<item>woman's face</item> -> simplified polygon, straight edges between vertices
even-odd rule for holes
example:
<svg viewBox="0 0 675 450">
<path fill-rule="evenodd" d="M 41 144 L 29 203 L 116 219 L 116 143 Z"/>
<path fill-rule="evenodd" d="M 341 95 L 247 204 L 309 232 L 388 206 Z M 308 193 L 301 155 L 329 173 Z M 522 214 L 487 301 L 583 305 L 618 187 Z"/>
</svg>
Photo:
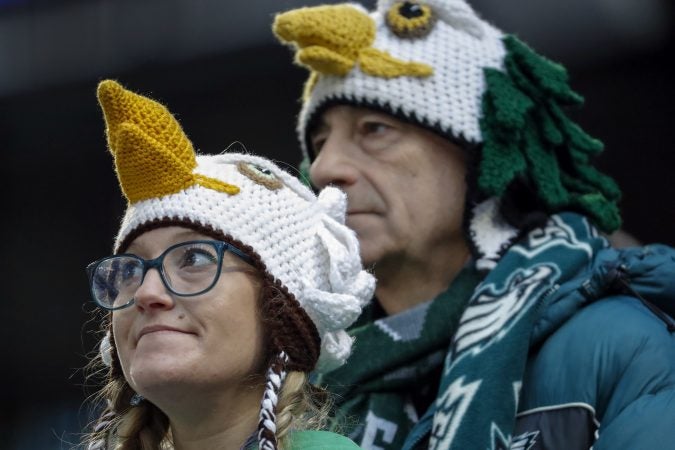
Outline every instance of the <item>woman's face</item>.
<svg viewBox="0 0 675 450">
<path fill-rule="evenodd" d="M 117 351 L 125 377 L 134 390 L 155 403 L 160 403 L 168 394 L 174 400 L 193 393 L 223 392 L 230 389 L 234 392 L 249 384 L 264 372 L 263 332 L 259 312 L 258 300 L 260 288 L 250 265 L 230 253 L 225 251 L 220 277 L 212 289 L 198 296 L 182 297 L 171 294 L 164 286 L 157 270 L 152 269 L 148 271 L 142 284 L 136 292 L 134 305 L 113 312 L 113 329 Z M 212 238 L 184 227 L 165 227 L 149 231 L 136 238 L 125 251 L 147 259 L 156 258 L 170 246 L 187 241 Z"/>
</svg>

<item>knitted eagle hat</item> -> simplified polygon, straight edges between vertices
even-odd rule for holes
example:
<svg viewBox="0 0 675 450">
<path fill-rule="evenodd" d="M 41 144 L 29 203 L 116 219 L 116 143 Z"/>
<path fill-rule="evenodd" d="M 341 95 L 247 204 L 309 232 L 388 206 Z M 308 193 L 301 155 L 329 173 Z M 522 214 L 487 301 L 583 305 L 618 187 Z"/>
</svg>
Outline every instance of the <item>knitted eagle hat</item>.
<svg viewBox="0 0 675 450">
<path fill-rule="evenodd" d="M 262 273 L 285 295 L 277 319 L 281 322 L 277 330 L 270 330 L 272 350 L 279 354 L 268 374 L 267 388 L 261 410 L 260 449 L 275 448 L 274 410 L 276 395 L 286 370 L 328 371 L 342 364 L 349 355 L 352 341 L 344 329 L 354 321 L 374 293 L 374 277 L 362 269 L 356 235 L 344 225 L 346 196 L 336 188 L 326 188 L 318 197 L 299 181 L 265 158 L 244 154 L 228 153 L 212 156 L 196 155 L 192 145 L 179 124 L 165 107 L 154 101 L 126 90 L 114 81 L 108 80 L 99 83 L 98 97 L 105 116 L 108 145 L 113 156 L 121 188 L 128 204 L 115 244 L 115 252 L 123 251 L 135 237 L 150 229 L 171 225 L 182 225 L 231 242 L 253 257 Z"/>
<path fill-rule="evenodd" d="M 349 104 L 379 110 L 431 130 L 470 151 L 475 148 L 479 153 L 475 186 L 469 186 L 476 201 L 468 227 L 474 249 L 487 266 L 492 266 L 505 247 L 504 242 L 518 233 L 498 215 L 500 199 L 515 182 L 525 182 L 548 212 L 570 209 L 585 213 L 603 230 L 609 232 L 619 228 L 620 218 L 616 204 L 621 194 L 614 182 L 591 166 L 590 159 L 602 150 L 603 144 L 589 136 L 566 116 L 561 108 L 581 104 L 584 100 L 569 87 L 565 68 L 544 58 L 513 36 L 507 35 L 481 19 L 464 0 L 419 0 L 409 1 L 379 0 L 371 13 L 354 3 L 301 8 L 277 15 L 272 29 L 278 38 L 296 49 L 295 63 L 310 69 L 297 128 L 304 156 L 303 167 L 307 168 L 312 157 L 307 134 L 324 110 L 333 104 Z"/>
</svg>

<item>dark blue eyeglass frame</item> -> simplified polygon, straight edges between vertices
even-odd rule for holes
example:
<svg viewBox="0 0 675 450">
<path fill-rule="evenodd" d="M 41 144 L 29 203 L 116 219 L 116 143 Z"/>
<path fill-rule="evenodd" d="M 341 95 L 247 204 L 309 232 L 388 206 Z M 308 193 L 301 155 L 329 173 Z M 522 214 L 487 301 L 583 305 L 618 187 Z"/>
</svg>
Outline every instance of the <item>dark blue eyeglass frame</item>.
<svg viewBox="0 0 675 450">
<path fill-rule="evenodd" d="M 193 240 L 175 244 L 169 247 L 165 250 L 156 258 L 147 260 L 134 254 L 126 254 L 113 255 L 102 258 L 87 265 L 86 270 L 89 282 L 90 289 L 90 293 L 94 302 L 101 308 L 112 311 L 126 308 L 134 304 L 135 300 L 133 297 L 123 305 L 114 307 L 99 302 L 94 290 L 94 277 L 97 267 L 102 263 L 111 259 L 123 257 L 132 258 L 141 262 L 142 268 L 142 274 L 139 286 L 141 286 L 147 273 L 151 269 L 156 269 L 165 288 L 173 294 L 182 297 L 191 297 L 203 294 L 213 288 L 218 281 L 221 273 L 223 257 L 225 251 L 229 251 L 250 265 L 254 265 L 254 261 L 251 257 L 235 246 L 227 242 L 215 240 Z M 210 285 L 204 289 L 194 293 L 185 294 L 175 291 L 169 284 L 166 279 L 163 264 L 165 256 L 176 248 L 191 244 L 205 244 L 212 245 L 216 248 L 218 261 L 217 262 L 218 267 L 214 279 Z"/>
</svg>

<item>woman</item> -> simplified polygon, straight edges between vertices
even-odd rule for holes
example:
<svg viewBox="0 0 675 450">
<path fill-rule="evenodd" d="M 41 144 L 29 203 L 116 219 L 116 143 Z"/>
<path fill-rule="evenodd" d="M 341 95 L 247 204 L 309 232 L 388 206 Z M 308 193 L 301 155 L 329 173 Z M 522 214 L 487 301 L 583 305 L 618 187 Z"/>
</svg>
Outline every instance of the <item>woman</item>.
<svg viewBox="0 0 675 450">
<path fill-rule="evenodd" d="M 342 364 L 350 352 L 351 340 L 344 331 L 357 317 L 374 290 L 374 279 L 361 268 L 356 237 L 344 226 L 345 196 L 331 187 L 317 197 L 300 182 L 263 158 L 229 152 L 215 156 L 198 156 L 177 122 L 161 104 L 130 92 L 112 80 L 100 83 L 97 94 L 106 119 L 108 143 L 128 206 L 114 248 L 114 255 L 98 260 L 87 267 L 94 302 L 110 312 L 99 360 L 108 366 L 107 381 L 99 396 L 108 405 L 87 440 L 89 448 L 140 449 L 348 449 L 357 447 L 347 439 L 331 433 L 307 430 L 321 423 L 322 413 L 306 377 L 311 370 L 330 370 Z"/>
</svg>

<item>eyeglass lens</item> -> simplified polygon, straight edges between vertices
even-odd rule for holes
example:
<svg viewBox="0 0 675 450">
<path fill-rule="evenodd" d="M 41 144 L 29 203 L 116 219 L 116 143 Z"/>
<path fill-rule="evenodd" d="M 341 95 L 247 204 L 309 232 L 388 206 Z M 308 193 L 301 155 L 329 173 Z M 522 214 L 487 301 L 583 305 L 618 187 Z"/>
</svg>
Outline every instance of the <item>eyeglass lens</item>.
<svg viewBox="0 0 675 450">
<path fill-rule="evenodd" d="M 161 262 L 162 268 L 160 275 L 168 288 L 176 294 L 181 295 L 195 295 L 211 287 L 218 274 L 218 250 L 213 243 L 189 242 L 171 248 L 158 258 Z M 95 267 L 92 279 L 92 291 L 98 303 L 105 307 L 116 308 L 123 306 L 133 299 L 144 278 L 144 260 L 138 257 L 130 255 L 120 255 L 103 260 Z"/>
</svg>

